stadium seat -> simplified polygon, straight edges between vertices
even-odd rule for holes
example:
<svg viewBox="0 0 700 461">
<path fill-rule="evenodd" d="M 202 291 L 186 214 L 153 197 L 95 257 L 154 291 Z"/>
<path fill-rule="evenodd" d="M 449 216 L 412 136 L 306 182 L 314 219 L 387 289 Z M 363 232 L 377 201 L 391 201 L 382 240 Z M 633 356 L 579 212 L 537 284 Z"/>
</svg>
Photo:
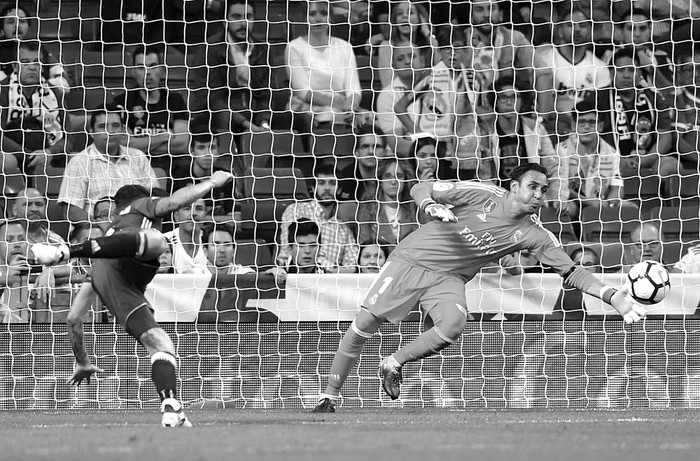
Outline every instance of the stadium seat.
<svg viewBox="0 0 700 461">
<path fill-rule="evenodd" d="M 655 207 L 652 211 L 652 216 L 657 216 L 661 223 L 661 230 L 664 240 L 668 242 L 678 242 L 688 243 L 700 239 L 700 201 L 694 200 L 681 202 L 681 206 L 669 206 Z"/>
<path fill-rule="evenodd" d="M 620 242 L 628 238 L 633 226 L 640 221 L 639 209 L 635 206 L 609 207 L 589 207 L 582 208 L 581 215 L 581 228 L 582 240 L 590 242 Z"/>
<path fill-rule="evenodd" d="M 298 169 L 284 168 L 253 168 L 252 175 L 246 178 L 247 183 L 246 194 L 250 191 L 250 196 L 259 199 L 273 198 L 278 199 L 289 199 L 304 200 L 309 198 L 309 187 L 302 174 Z"/>
<path fill-rule="evenodd" d="M 234 262 L 241 265 L 262 268 L 266 268 L 273 265 L 274 262 L 270 245 L 266 241 L 259 239 L 255 240 L 249 239 L 236 240 L 234 250 Z"/>
<path fill-rule="evenodd" d="M 34 187 L 49 198 L 54 198 L 58 197 L 64 173 L 64 168 L 47 165 L 45 168 L 45 175 L 35 177 L 34 182 Z"/>
<path fill-rule="evenodd" d="M 264 199 L 252 199 L 246 200 L 240 203 L 241 215 L 241 222 L 239 227 L 241 235 L 257 240 L 260 239 L 270 242 L 275 242 L 278 234 L 278 224 L 281 220 L 282 215 L 285 209 L 291 204 L 297 201 L 293 199 L 278 200 L 273 198 L 266 198 Z"/>
<path fill-rule="evenodd" d="M 700 196 L 700 175 L 696 174 L 690 174 L 692 175 L 674 176 L 669 177 L 669 198 L 675 199 L 676 198 L 691 198 Z"/>
<path fill-rule="evenodd" d="M 54 232 L 61 236 L 64 240 L 68 241 L 68 238 L 70 230 L 70 224 L 67 219 L 65 213 L 65 208 L 57 202 L 56 198 L 49 198 L 46 211 L 49 230 Z"/>
<path fill-rule="evenodd" d="M 540 219 L 544 227 L 555 235 L 563 244 L 577 239 L 577 237 L 572 224 L 569 218 L 561 216 L 559 212 L 554 207 L 542 207 L 540 210 Z"/>
</svg>

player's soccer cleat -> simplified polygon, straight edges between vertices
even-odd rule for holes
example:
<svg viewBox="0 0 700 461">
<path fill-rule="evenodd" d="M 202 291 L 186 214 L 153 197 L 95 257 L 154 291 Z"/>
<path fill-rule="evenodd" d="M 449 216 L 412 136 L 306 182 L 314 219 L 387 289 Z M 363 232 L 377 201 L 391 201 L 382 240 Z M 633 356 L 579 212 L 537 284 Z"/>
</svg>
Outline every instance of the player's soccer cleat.
<svg viewBox="0 0 700 461">
<path fill-rule="evenodd" d="M 312 413 L 335 413 L 335 405 L 336 405 L 335 401 L 330 398 L 326 398 L 321 399 L 317 405 L 312 411 Z"/>
<path fill-rule="evenodd" d="M 162 417 L 162 427 L 192 427 L 192 423 L 187 418 L 182 410 L 182 406 L 178 400 L 171 398 L 163 400 L 161 407 Z"/>
<path fill-rule="evenodd" d="M 30 262 L 46 266 L 52 266 L 60 264 L 67 263 L 70 257 L 70 252 L 66 244 L 52 245 L 38 243 L 31 246 L 29 258 Z"/>
<path fill-rule="evenodd" d="M 396 366 L 390 358 L 389 356 L 381 361 L 380 366 L 380 376 L 382 379 L 382 386 L 384 391 L 392 400 L 396 400 L 400 394 L 400 386 L 402 382 L 402 375 L 401 366 Z"/>
</svg>

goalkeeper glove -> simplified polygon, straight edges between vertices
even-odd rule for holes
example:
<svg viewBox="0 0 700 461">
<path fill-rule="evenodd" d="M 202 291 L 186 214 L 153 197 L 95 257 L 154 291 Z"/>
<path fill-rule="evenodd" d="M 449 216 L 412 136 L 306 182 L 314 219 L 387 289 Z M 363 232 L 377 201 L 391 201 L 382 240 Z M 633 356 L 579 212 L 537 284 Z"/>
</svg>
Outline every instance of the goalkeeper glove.
<svg viewBox="0 0 700 461">
<path fill-rule="evenodd" d="M 647 312 L 645 307 L 636 303 L 633 303 L 630 310 L 622 316 L 626 324 L 627 323 L 633 323 L 638 321 L 645 317 Z"/>
<path fill-rule="evenodd" d="M 429 203 L 424 209 L 425 213 L 429 216 L 433 218 L 442 220 L 444 222 L 457 222 L 458 220 L 452 211 L 453 205 L 446 205 L 435 203 Z"/>
</svg>

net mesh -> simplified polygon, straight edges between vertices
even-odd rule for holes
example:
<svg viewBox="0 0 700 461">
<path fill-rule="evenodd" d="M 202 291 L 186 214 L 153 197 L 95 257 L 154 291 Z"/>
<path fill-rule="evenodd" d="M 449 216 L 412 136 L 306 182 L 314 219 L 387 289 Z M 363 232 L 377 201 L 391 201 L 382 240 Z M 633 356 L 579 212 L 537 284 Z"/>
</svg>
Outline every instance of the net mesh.
<svg viewBox="0 0 700 461">
<path fill-rule="evenodd" d="M 157 293 L 156 309 L 178 348 L 181 394 L 184 401 L 213 400 L 235 407 L 280 408 L 314 406 L 339 341 L 354 313 L 351 306 L 366 286 L 351 277 L 330 283 L 295 289 L 296 305 L 263 271 L 275 265 L 284 211 L 314 197 L 317 168 L 328 164 L 338 173 L 340 192 L 347 195 L 338 210 L 359 240 L 396 239 L 420 224 L 408 195 L 396 198 L 409 215 L 388 220 L 383 208 L 371 204 L 382 189 L 361 172 L 406 180 L 482 178 L 504 184 L 511 167 L 525 159 L 546 165 L 556 183 L 540 216 L 543 225 L 560 239 L 570 253 L 582 247 L 595 250 L 604 269 L 620 268 L 635 245 L 632 231 L 640 221 L 659 223 L 662 261 L 672 264 L 691 251 L 700 236 L 700 174 L 697 161 L 698 97 L 697 12 L 694 2 L 512 2 L 508 6 L 487 2 L 349 2 L 255 1 L 239 10 L 218 0 L 183 2 L 114 2 L 50 0 L 12 4 L 4 19 L 3 68 L 9 78 L 18 47 L 10 32 L 40 41 L 44 74 L 64 115 L 67 157 L 61 150 L 38 169 L 4 167 L 2 205 L 8 217 L 23 186 L 32 186 L 47 197 L 48 228 L 67 239 L 72 224 L 59 204 L 67 161 L 92 142 L 91 110 L 114 101 L 158 71 L 157 88 L 175 96 L 163 102 L 164 126 L 145 126 L 146 107 L 124 100 L 131 132 L 130 145 L 148 153 L 161 186 L 168 192 L 197 175 L 188 138 L 205 133 L 217 139 L 216 167 L 234 172 L 235 186 L 214 196 L 210 217 L 235 226 L 233 260 L 261 270 L 245 280 L 234 276 L 200 284 L 179 281 Z M 608 311 L 567 310 L 540 293 L 559 291 L 561 286 L 525 276 L 507 281 L 504 274 L 495 284 L 476 287 L 507 293 L 494 304 L 469 306 L 475 315 L 460 340 L 437 356 L 405 367 L 402 399 L 397 403 L 383 398 L 376 371 L 379 359 L 416 337 L 422 328 L 417 314 L 399 326 L 386 326 L 369 342 L 343 390 L 343 403 L 351 406 L 540 407 L 697 406 L 700 396 L 695 316 L 697 280 L 674 278 L 674 304 L 666 303 L 642 326 L 626 327 Z M 156 407 L 158 402 L 149 379 L 150 360 L 97 301 L 86 324 L 86 345 L 96 364 L 106 370 L 94 384 L 76 390 L 64 384 L 73 366 L 65 322 L 76 286 L 58 288 L 48 304 L 31 296 L 35 275 L 6 277 L 0 333 L 0 409 Z M 231 53 L 225 28 L 236 22 L 252 31 L 257 45 Z M 332 38 L 327 47 L 315 47 L 313 22 L 327 7 Z M 608 158 L 585 160 L 587 128 L 594 131 L 596 149 L 612 145 Z M 133 45 L 156 44 L 163 66 L 136 59 Z M 617 189 L 624 206 L 589 206 L 607 192 L 613 199 Z M 362 141 L 378 127 L 382 134 L 363 152 Z M 355 162 L 367 156 L 380 158 L 365 168 Z M 523 120 L 510 127 L 509 113 L 523 113 Z M 29 146 L 29 130 L 13 141 Z M 106 196 L 123 184 L 113 178 Z M 633 45 L 627 59 L 621 50 L 626 41 Z M 638 87 L 631 107 L 625 94 Z M 578 111 L 583 100 L 592 101 L 592 108 Z M 19 109 L 9 101 L 3 115 Z M 3 145 L 3 157 L 10 158 L 13 149 Z M 253 64 L 262 52 L 265 65 Z M 380 159 L 399 157 L 390 166 Z M 523 254 L 521 264 L 535 265 Z"/>
</svg>

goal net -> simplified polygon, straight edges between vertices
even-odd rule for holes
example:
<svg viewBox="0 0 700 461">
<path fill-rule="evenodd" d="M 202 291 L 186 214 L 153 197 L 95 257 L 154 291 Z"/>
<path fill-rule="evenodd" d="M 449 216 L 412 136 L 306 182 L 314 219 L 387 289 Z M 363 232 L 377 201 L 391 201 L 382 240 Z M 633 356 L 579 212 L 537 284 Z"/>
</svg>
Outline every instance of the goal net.
<svg viewBox="0 0 700 461">
<path fill-rule="evenodd" d="M 36 233 L 36 221 L 67 240 L 76 223 L 63 207 L 69 164 L 99 136 L 93 109 L 120 103 L 129 135 L 123 142 L 149 156 L 154 177 L 167 193 L 208 176 L 212 167 L 234 172 L 235 184 L 206 198 L 205 216 L 166 219 L 165 228 L 205 222 L 229 228 L 232 244 L 203 242 L 200 248 L 215 268 L 218 254 L 255 271 L 191 275 L 159 273 L 146 292 L 158 320 L 173 339 L 178 353 L 181 396 L 187 404 L 242 408 L 311 408 L 324 388 L 333 356 L 373 279 L 359 253 L 374 245 L 383 253 L 425 222 L 407 194 L 412 184 L 428 180 L 482 180 L 508 188 L 510 171 L 522 162 L 538 162 L 550 172 L 550 190 L 538 218 L 572 257 L 580 257 L 610 285 L 620 286 L 630 264 L 653 258 L 681 271 L 671 275 L 672 291 L 640 324 L 626 326 L 609 306 L 571 289 L 527 252 L 516 255 L 520 271 L 489 267 L 466 286 L 470 320 L 460 340 L 434 357 L 405 365 L 401 399 L 393 402 L 383 395 L 377 371 L 379 361 L 424 331 L 422 312 L 414 311 L 400 326 L 385 324 L 367 345 L 342 391 L 342 405 L 480 408 L 581 407 L 694 407 L 700 404 L 699 276 L 700 203 L 697 136 L 700 96 L 694 91 L 700 74 L 695 3 L 657 2 L 498 2 L 269 1 L 115 2 L 53 0 L 12 4 L 3 12 L 2 70 L 3 154 L 21 161 L 3 168 L 1 204 L 6 216 L 24 218 L 22 242 Z M 41 267 L 27 273 L 17 268 L 9 221 L 0 232 L 3 261 L 0 311 L 0 409 L 138 408 L 158 406 L 146 351 L 128 336 L 97 298 L 85 320 L 85 344 L 93 362 L 106 371 L 88 386 L 67 386 L 74 365 L 65 320 L 82 278 L 80 263 L 53 287 L 47 302 L 39 294 Z M 285 240 L 290 222 L 304 217 L 322 223 L 320 274 L 291 274 L 281 285 L 267 270 L 295 260 Z M 143 176 L 98 178 L 97 170 L 85 170 L 84 207 L 96 227 L 106 224 L 98 206 L 124 183 L 144 181 Z M 20 94 L 32 59 L 24 43 L 38 38 L 44 92 Z M 328 174 L 337 177 L 333 231 L 311 203 L 333 200 L 317 195 Z M 46 198 L 45 217 L 31 218 L 29 186 Z M 34 169 L 32 142 L 37 131 L 50 157 Z M 98 179 L 108 183 L 102 196 L 92 192 Z"/>
</svg>

